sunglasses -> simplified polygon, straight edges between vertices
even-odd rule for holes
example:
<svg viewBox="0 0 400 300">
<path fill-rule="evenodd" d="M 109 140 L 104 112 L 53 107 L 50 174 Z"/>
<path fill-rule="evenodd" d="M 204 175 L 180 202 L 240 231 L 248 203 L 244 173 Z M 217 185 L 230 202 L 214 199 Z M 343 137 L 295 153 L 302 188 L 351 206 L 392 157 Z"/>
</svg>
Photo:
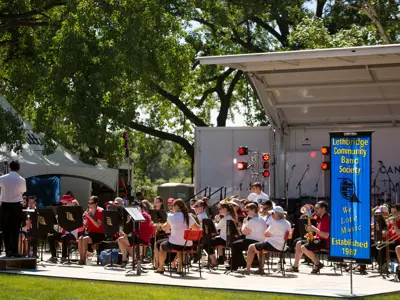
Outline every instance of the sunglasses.
<svg viewBox="0 0 400 300">
<path fill-rule="evenodd" d="M 93 202 L 88 202 L 89 205 L 96 204 Z"/>
</svg>

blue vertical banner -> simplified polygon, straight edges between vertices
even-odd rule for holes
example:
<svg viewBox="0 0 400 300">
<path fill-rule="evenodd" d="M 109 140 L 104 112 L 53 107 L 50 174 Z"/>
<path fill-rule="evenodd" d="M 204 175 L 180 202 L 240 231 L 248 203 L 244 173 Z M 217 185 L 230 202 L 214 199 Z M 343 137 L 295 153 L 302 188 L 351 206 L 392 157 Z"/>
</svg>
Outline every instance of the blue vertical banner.
<svg viewBox="0 0 400 300">
<path fill-rule="evenodd" d="M 338 261 L 349 260 L 361 263 L 369 263 L 371 259 L 370 243 L 371 235 L 371 209 L 370 205 L 371 181 L 371 138 L 372 132 L 361 132 L 341 133 L 335 132 L 330 134 L 331 170 L 331 214 L 330 237 L 330 259 Z"/>
</svg>

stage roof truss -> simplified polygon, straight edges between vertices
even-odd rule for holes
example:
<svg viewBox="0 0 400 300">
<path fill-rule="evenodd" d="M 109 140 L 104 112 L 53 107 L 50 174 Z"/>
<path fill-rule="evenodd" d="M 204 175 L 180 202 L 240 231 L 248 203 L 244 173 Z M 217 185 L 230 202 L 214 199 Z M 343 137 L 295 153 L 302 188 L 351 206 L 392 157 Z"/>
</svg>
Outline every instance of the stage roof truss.
<svg viewBox="0 0 400 300">
<path fill-rule="evenodd" d="M 385 45 L 379 46 L 310 50 L 298 51 L 207 57 L 199 57 L 201 64 L 214 64 L 239 69 L 244 71 L 257 94 L 273 127 L 283 134 L 289 127 L 308 127 L 324 125 L 335 126 L 355 125 L 360 124 L 385 123 L 393 125 L 400 121 L 400 45 Z"/>
</svg>

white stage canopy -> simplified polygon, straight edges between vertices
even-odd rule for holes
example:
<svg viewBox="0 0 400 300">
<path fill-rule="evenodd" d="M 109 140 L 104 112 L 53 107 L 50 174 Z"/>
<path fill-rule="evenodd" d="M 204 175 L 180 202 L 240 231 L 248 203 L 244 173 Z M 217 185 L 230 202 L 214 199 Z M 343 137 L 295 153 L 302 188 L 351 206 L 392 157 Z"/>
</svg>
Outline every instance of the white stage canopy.
<svg viewBox="0 0 400 300">
<path fill-rule="evenodd" d="M 94 166 L 81 162 L 79 157 L 69 152 L 63 146 L 59 145 L 54 153 L 45 157 L 42 152 L 43 148 L 41 140 L 45 135 L 33 133 L 31 124 L 25 120 L 22 121 L 27 134 L 27 143 L 23 144 L 23 149 L 21 153 L 8 152 L 4 145 L 0 147 L 0 162 L 4 161 L 19 160 L 21 167 L 21 175 L 26 178 L 43 175 L 66 176 L 86 179 L 103 185 L 115 191 L 118 179 L 118 170 L 105 167 L 99 164 Z M 17 113 L 11 105 L 2 97 L 0 97 L 2 107 L 6 110 L 10 110 L 17 115 Z"/>
<path fill-rule="evenodd" d="M 290 127 L 297 127 L 327 125 L 336 126 L 352 126 L 362 124 L 395 124 L 400 121 L 400 44 L 395 45 L 387 45 L 345 48 L 308 50 L 298 51 L 204 57 L 198 57 L 201 64 L 212 64 L 239 69 L 246 73 L 257 94 L 273 127 L 281 133 L 286 133 L 286 129 Z"/>
</svg>

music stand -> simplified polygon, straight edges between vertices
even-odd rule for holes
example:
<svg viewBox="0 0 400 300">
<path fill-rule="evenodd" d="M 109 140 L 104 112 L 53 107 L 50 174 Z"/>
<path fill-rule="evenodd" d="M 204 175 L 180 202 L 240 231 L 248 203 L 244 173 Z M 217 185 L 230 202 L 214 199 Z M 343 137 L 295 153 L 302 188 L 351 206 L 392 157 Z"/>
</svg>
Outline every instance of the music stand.
<svg viewBox="0 0 400 300">
<path fill-rule="evenodd" d="M 125 210 L 131 218 L 132 223 L 134 228 L 138 229 L 137 230 L 138 238 L 140 235 L 140 222 L 145 222 L 146 220 L 139 209 L 139 207 L 126 207 Z M 126 274 L 126 276 L 134 275 L 140 276 L 142 272 L 147 273 L 146 271 L 142 270 L 141 265 L 140 251 L 140 247 L 139 242 L 136 248 L 137 263 L 136 274 L 135 271 L 134 256 L 132 259 L 132 270 L 129 270 Z"/>
<path fill-rule="evenodd" d="M 59 226 L 68 232 L 72 233 L 71 232 L 83 226 L 83 208 L 80 206 L 58 206 L 57 208 L 58 222 Z M 62 265 L 71 265 L 70 254 L 70 249 L 71 241 L 69 238 L 67 241 L 67 251 L 68 261 Z M 78 266 L 81 267 L 83 266 Z"/>
<path fill-rule="evenodd" d="M 38 217 L 37 215 L 37 220 L 38 232 L 39 240 L 42 239 L 41 252 L 41 262 L 43 262 L 43 258 L 44 244 L 46 240 L 48 234 L 51 233 L 55 232 L 54 226 L 57 224 L 57 221 L 53 210 L 48 208 L 44 208 L 40 209 L 37 209 Z"/>
<path fill-rule="evenodd" d="M 150 210 L 150 215 L 153 222 L 153 223 L 157 224 L 160 223 L 164 224 L 167 220 L 167 212 L 164 210 Z"/>
<path fill-rule="evenodd" d="M 114 210 L 107 210 L 103 211 L 103 222 L 106 239 L 113 239 L 113 238 L 117 232 L 118 234 L 121 219 L 120 216 L 118 209 Z M 111 263 L 108 265 L 104 266 L 104 270 L 109 268 L 114 269 L 114 266 L 121 268 L 120 267 L 122 266 L 118 265 L 113 265 L 112 255 L 111 253 Z M 103 241 L 103 243 L 107 243 L 110 241 Z M 116 241 L 112 241 L 113 244 Z"/>
</svg>

